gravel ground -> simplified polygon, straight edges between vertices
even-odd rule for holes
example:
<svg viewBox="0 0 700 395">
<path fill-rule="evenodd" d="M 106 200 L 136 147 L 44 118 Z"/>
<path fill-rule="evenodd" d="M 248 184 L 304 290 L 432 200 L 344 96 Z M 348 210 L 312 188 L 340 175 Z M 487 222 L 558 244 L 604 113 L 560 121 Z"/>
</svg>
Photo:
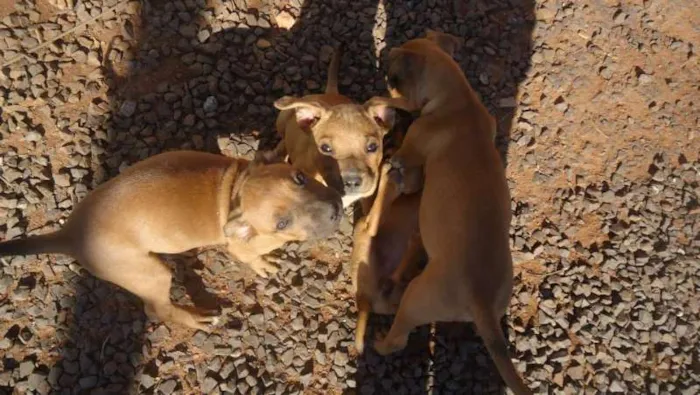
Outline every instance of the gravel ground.
<svg viewBox="0 0 700 395">
<path fill-rule="evenodd" d="M 700 6 L 692 2 L 595 0 L 590 2 L 505 0 L 352 1 L 252 0 L 119 1 L 115 0 L 0 0 L 0 199 L 0 239 L 51 231 L 89 190 L 137 160 L 169 149 L 186 148 L 246 156 L 275 142 L 273 100 L 282 95 L 316 92 L 324 85 L 327 61 L 336 42 L 347 44 L 341 67 L 340 90 L 359 101 L 384 92 L 382 60 L 387 48 L 419 35 L 429 26 L 463 37 L 464 45 L 457 57 L 471 82 L 500 123 L 497 142 L 507 160 L 513 199 L 512 238 L 517 282 L 507 323 L 518 369 L 537 392 L 700 394 L 699 311 L 700 272 L 699 81 Z M 359 359 L 352 348 L 355 313 L 346 270 L 350 251 L 350 223 L 345 220 L 337 237 L 314 244 L 291 244 L 276 255 L 285 262 L 277 277 L 263 281 L 212 249 L 170 258 L 177 278 L 173 299 L 198 303 L 225 305 L 224 325 L 211 335 L 147 321 L 136 298 L 83 272 L 72 259 L 58 256 L 3 259 L 0 279 L 0 393 L 278 393 L 499 393 L 504 390 L 482 344 L 469 325 L 443 324 L 419 329 L 404 352 L 384 359 L 370 350 Z M 390 317 L 373 317 L 370 332 L 388 329 Z M 65 33 L 70 33 L 46 47 L 32 49 Z"/>
</svg>

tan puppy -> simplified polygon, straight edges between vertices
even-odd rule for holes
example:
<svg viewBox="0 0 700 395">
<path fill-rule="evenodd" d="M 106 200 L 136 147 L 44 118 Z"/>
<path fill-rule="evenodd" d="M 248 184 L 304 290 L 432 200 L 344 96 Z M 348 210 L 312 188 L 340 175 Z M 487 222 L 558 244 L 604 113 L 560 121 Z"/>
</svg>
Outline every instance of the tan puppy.
<svg viewBox="0 0 700 395">
<path fill-rule="evenodd" d="M 363 352 L 367 322 L 370 312 L 381 314 L 395 314 L 403 291 L 404 279 L 412 279 L 417 274 L 416 270 L 425 257 L 418 231 L 418 216 L 420 200 L 420 193 L 400 196 L 382 213 L 383 203 L 388 187 L 392 188 L 394 184 L 388 183 L 387 173 L 390 166 L 383 166 L 376 197 L 369 214 L 357 221 L 354 231 L 353 250 L 351 259 L 352 271 L 351 275 L 358 311 L 358 320 L 356 326 L 356 347 L 359 353 Z"/>
<path fill-rule="evenodd" d="M 400 192 L 407 193 L 420 188 L 420 183 L 412 182 L 425 175 L 419 217 L 420 234 L 429 258 L 426 269 L 410 283 L 404 293 L 392 327 L 385 338 L 376 342 L 375 347 L 380 354 L 387 354 L 404 348 L 413 327 L 437 321 L 473 321 L 505 383 L 517 394 L 529 394 L 530 390 L 522 381 L 513 365 L 499 320 L 508 309 L 513 283 L 513 271 L 509 245 L 510 199 L 503 165 L 493 142 L 496 124 L 471 87 L 459 66 L 450 56 L 458 42 L 455 37 L 430 31 L 427 38 L 412 40 L 390 51 L 388 78 L 394 104 L 403 106 L 408 110 L 421 109 L 421 116 L 412 124 L 403 144 L 392 159 L 392 175 Z M 385 204 L 390 204 L 393 198 L 388 196 Z"/>
<path fill-rule="evenodd" d="M 196 309 L 174 306 L 170 300 L 171 272 L 157 255 L 179 253 L 202 246 L 225 245 L 231 254 L 249 265 L 262 276 L 276 268 L 259 257 L 291 240 L 303 240 L 327 236 L 337 229 L 342 213 L 340 197 L 337 192 L 306 176 L 288 164 L 254 165 L 245 160 L 200 152 L 178 151 L 161 154 L 135 164 L 116 177 L 96 188 L 78 205 L 60 230 L 53 233 L 0 243 L 0 256 L 57 253 L 72 255 L 95 276 L 120 286 L 141 298 L 147 313 L 161 320 L 179 323 L 193 328 L 206 329 L 205 322 L 212 322 L 213 318 Z"/>
<path fill-rule="evenodd" d="M 363 105 L 358 105 L 348 98 L 338 93 L 337 79 L 340 55 L 340 50 L 336 49 L 329 67 L 325 93 L 305 96 L 301 98 L 286 96 L 279 99 L 274 103 L 275 107 L 282 110 L 277 119 L 276 125 L 282 140 L 274 152 L 277 157 L 287 157 L 295 166 L 342 193 L 343 205 L 347 207 L 356 201 L 374 194 L 377 184 L 379 166 L 382 158 L 382 138 L 392 126 L 394 121 L 394 110 L 381 102 L 369 101 Z"/>
</svg>

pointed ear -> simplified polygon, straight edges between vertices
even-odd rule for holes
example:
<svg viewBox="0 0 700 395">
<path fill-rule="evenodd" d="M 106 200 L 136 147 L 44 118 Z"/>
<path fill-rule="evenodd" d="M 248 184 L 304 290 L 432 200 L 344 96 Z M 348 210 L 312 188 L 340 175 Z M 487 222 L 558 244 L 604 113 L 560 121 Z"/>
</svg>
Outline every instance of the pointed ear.
<svg viewBox="0 0 700 395">
<path fill-rule="evenodd" d="M 456 37 L 450 34 L 440 32 L 430 29 L 426 29 L 426 38 L 434 42 L 444 51 L 453 58 L 455 53 L 461 45 L 460 40 Z"/>
<path fill-rule="evenodd" d="M 386 132 L 392 129 L 395 121 L 395 111 L 393 107 L 388 105 L 386 102 L 373 98 L 364 103 L 364 108 L 377 125 L 384 129 Z"/>
<path fill-rule="evenodd" d="M 230 216 L 228 220 L 224 226 L 224 233 L 226 237 L 234 237 L 240 240 L 248 241 L 257 234 L 254 228 L 246 221 L 238 216 L 234 216 L 234 219 Z"/>
<path fill-rule="evenodd" d="M 317 101 L 304 98 L 298 98 L 290 96 L 285 96 L 275 101 L 274 105 L 277 109 L 282 110 L 294 109 L 297 122 L 302 129 L 307 129 L 313 126 L 326 112 L 326 107 L 321 103 Z"/>
</svg>

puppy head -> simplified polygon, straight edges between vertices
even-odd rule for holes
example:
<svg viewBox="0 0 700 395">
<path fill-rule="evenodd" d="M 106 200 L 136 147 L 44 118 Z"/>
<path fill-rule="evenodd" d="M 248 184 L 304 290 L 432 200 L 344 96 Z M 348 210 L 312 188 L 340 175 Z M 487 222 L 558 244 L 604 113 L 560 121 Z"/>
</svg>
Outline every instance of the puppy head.
<svg viewBox="0 0 700 395">
<path fill-rule="evenodd" d="M 296 98 L 287 96 L 276 101 L 275 106 L 281 110 L 294 109 L 297 122 L 301 129 L 312 134 L 318 151 L 322 158 L 324 176 L 328 184 L 338 189 L 343 195 L 343 201 L 345 205 L 374 193 L 378 179 L 377 175 L 383 152 L 382 142 L 384 136 L 393 126 L 395 113 L 393 108 L 381 102 L 369 101 L 363 105 L 351 104 L 342 104 L 329 106 L 315 100 L 306 98 Z"/>
<path fill-rule="evenodd" d="M 224 228 L 226 236 L 247 240 L 257 236 L 271 236 L 282 241 L 307 240 L 326 237 L 337 230 L 343 213 L 340 195 L 334 190 L 312 179 L 285 162 L 266 165 L 254 165 L 250 167 L 235 198 L 238 202 L 232 211 Z"/>
<path fill-rule="evenodd" d="M 388 58 L 388 66 L 387 81 L 388 89 L 392 97 L 396 98 L 401 97 L 411 102 L 412 107 L 418 109 L 422 107 L 424 103 L 437 93 L 434 89 L 440 89 L 440 85 L 432 81 L 446 74 L 450 75 L 449 69 L 460 68 L 452 58 L 461 43 L 457 37 L 428 29 L 425 38 L 421 38 L 410 40 L 399 47 L 390 50 Z"/>
</svg>

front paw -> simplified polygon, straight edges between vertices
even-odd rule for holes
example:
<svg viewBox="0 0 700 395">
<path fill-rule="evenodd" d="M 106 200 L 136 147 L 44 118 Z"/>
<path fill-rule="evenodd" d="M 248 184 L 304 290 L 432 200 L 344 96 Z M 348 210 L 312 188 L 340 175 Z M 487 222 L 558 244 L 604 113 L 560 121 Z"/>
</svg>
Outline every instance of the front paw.
<svg viewBox="0 0 700 395">
<path fill-rule="evenodd" d="M 375 339 L 374 346 L 376 352 L 383 356 L 386 356 L 393 353 L 404 349 L 407 343 L 408 338 L 402 339 L 393 339 L 387 335 L 386 337 L 380 335 Z"/>
<path fill-rule="evenodd" d="M 386 336 L 386 334 L 382 335 L 378 335 L 374 342 L 374 348 L 377 353 L 383 356 L 386 356 L 390 354 L 394 351 L 393 348 L 388 340 L 390 340 Z"/>
<path fill-rule="evenodd" d="M 389 168 L 388 172 L 389 179 L 397 185 L 398 185 L 400 190 L 403 185 L 405 173 L 405 165 L 401 159 L 401 158 L 394 156 L 389 160 L 390 170 Z"/>
<path fill-rule="evenodd" d="M 279 267 L 271 263 L 266 260 L 262 258 L 251 264 L 251 268 L 260 276 L 267 279 L 270 275 L 274 275 L 279 271 Z"/>
</svg>

